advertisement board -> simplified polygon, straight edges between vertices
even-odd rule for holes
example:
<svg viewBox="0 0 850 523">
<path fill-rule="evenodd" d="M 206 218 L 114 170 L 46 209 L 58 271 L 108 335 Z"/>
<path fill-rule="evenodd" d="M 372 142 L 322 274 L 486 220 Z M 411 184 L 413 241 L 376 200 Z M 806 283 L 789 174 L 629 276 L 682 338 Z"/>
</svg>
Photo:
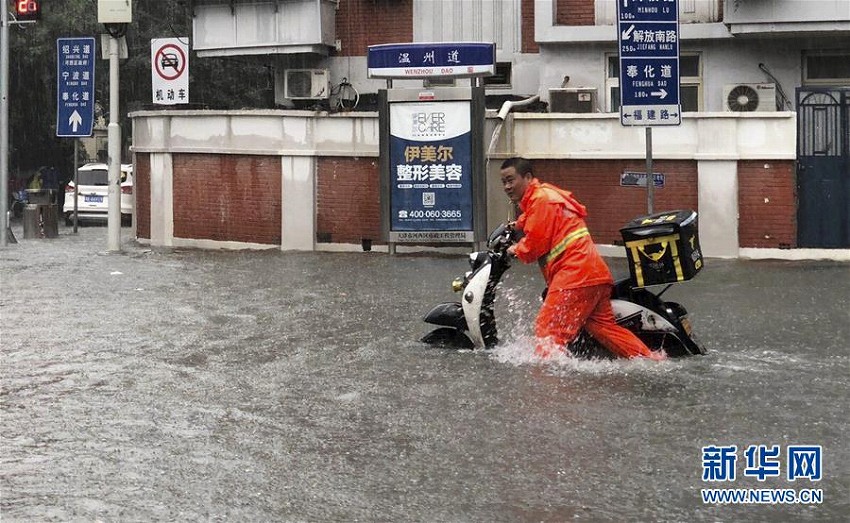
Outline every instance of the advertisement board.
<svg viewBox="0 0 850 523">
<path fill-rule="evenodd" d="M 482 220 L 476 218 L 478 193 L 483 185 L 483 169 L 479 164 L 484 156 L 479 147 L 483 124 L 475 125 L 476 117 L 483 109 L 476 109 L 470 88 L 448 88 L 440 90 L 392 90 L 382 112 L 386 139 L 382 141 L 382 157 L 386 159 L 384 169 L 384 220 L 388 242 L 450 242 L 467 243 L 476 241 L 476 225 Z"/>
</svg>

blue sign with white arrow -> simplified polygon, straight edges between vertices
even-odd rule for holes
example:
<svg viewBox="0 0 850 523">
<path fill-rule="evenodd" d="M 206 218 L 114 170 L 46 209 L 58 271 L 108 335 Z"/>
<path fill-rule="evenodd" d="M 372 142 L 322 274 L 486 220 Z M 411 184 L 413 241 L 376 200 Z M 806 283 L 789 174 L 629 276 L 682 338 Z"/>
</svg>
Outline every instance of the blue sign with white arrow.
<svg viewBox="0 0 850 523">
<path fill-rule="evenodd" d="M 678 0 L 617 0 L 620 77 L 620 102 L 621 124 L 626 125 L 654 126 L 659 125 L 679 125 L 681 121 L 679 62 L 679 43 Z"/>
<path fill-rule="evenodd" d="M 79 38 L 57 38 L 57 137 L 80 137 L 91 136 L 94 118 L 95 40 L 92 36 Z"/>
</svg>

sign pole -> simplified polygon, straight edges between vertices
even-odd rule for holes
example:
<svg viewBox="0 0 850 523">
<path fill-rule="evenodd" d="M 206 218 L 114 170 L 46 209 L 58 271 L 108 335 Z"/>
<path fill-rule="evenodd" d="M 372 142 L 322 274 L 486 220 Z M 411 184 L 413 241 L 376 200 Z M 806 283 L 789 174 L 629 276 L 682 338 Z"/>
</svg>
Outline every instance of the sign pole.
<svg viewBox="0 0 850 523">
<path fill-rule="evenodd" d="M 679 56 L 679 29 L 678 0 L 617 0 L 617 35 L 619 50 L 620 113 L 622 126 L 646 126 L 646 161 L 647 207 L 649 215 L 653 213 L 655 182 L 652 153 L 652 127 L 659 125 L 681 125 L 681 115 Z"/>
<path fill-rule="evenodd" d="M 79 140 L 74 138 L 74 157 L 73 161 L 74 183 L 74 201 L 73 224 L 73 231 L 76 235 L 78 231 L 78 200 L 77 200 L 79 191 L 78 174 L 78 167 L 79 163 L 78 156 L 78 150 Z"/>
<path fill-rule="evenodd" d="M 647 214 L 652 214 L 654 207 L 654 186 L 655 186 L 653 170 L 652 143 L 652 126 L 646 126 L 646 165 L 647 205 Z"/>
<path fill-rule="evenodd" d="M 77 171 L 79 163 L 78 158 L 78 149 L 79 137 L 92 135 L 94 115 L 94 74 L 95 40 L 92 36 L 80 38 L 57 38 L 57 118 L 56 133 L 57 137 L 69 137 L 74 139 L 74 191 L 73 232 L 78 233 L 78 203 L 79 187 Z"/>
</svg>

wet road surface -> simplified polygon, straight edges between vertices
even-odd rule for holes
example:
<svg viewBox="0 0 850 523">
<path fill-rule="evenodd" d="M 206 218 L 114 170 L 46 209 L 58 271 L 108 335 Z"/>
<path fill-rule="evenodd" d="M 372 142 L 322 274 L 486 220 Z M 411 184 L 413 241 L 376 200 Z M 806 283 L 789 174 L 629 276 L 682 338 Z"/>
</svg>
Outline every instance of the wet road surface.
<svg viewBox="0 0 850 523">
<path fill-rule="evenodd" d="M 123 254 L 106 254 L 106 227 L 84 227 L 76 237 L 64 228 L 55 240 L 27 240 L 0 251 L 2 274 L 0 400 L 0 517 L 5 521 L 846 521 L 850 511 L 850 424 L 847 413 L 850 366 L 850 265 L 840 263 L 712 260 L 696 279 L 667 291 L 691 311 L 695 329 L 711 354 L 669 362 L 535 361 L 529 337 L 541 284 L 535 268 L 516 265 L 505 278 L 496 309 L 503 343 L 491 353 L 428 349 L 416 340 L 428 330 L 420 318 L 433 304 L 454 299 L 448 283 L 467 268 L 463 256 L 360 253 L 218 252 L 145 248 L 125 239 Z M 784 477 L 744 478 L 744 449 L 751 445 L 809 445 L 822 445 L 823 479 L 787 481 Z M 702 503 L 700 489 L 713 488 L 823 489 L 823 503 L 807 505 L 714 505 Z M 720 484 L 703 481 L 702 446 L 738 446 L 737 480 Z M 626 275 L 625 259 L 610 259 L 614 275 Z"/>
</svg>

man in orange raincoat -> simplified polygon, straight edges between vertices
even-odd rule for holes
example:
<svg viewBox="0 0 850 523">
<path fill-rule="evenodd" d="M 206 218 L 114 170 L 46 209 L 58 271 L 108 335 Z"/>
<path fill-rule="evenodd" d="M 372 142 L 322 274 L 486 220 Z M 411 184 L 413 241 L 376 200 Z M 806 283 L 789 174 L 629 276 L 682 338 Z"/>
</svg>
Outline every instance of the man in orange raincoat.
<svg viewBox="0 0 850 523">
<path fill-rule="evenodd" d="M 534 177 L 531 164 L 527 159 L 514 157 L 504 161 L 500 173 L 505 192 L 522 212 L 515 225 L 525 236 L 507 252 L 525 263 L 538 262 L 549 289 L 536 319 L 535 334 L 538 340 L 536 352 L 541 357 L 547 357 L 555 350 L 565 351 L 568 344 L 575 339 L 582 327 L 613 354 L 625 358 L 644 357 L 663 360 L 664 355 L 651 352 L 643 342 L 629 330 L 616 324 L 610 302 L 613 280 L 608 266 L 597 250 L 584 221 L 587 214 L 586 208 L 574 198 L 570 192 L 540 181 Z"/>
</svg>

